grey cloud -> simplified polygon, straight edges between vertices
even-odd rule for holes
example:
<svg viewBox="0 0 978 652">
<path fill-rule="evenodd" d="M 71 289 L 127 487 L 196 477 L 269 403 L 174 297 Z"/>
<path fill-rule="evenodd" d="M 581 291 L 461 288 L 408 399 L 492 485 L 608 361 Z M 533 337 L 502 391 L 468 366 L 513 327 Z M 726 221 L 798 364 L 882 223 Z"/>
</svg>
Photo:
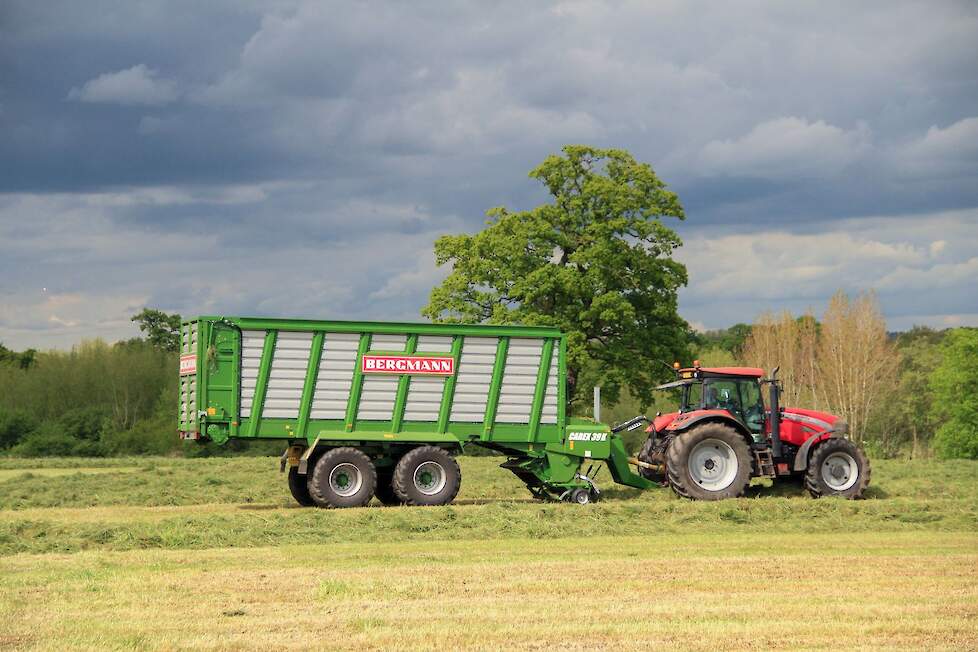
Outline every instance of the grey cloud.
<svg viewBox="0 0 978 652">
<path fill-rule="evenodd" d="M 161 77 L 157 70 L 149 68 L 144 64 L 138 64 L 133 67 L 115 72 L 105 73 L 84 83 L 81 87 L 72 88 L 67 95 L 69 99 L 92 103 L 113 103 L 125 105 L 144 105 L 149 106 L 169 104 L 180 96 L 175 81 Z"/>
<path fill-rule="evenodd" d="M 685 316 L 713 327 L 749 319 L 765 306 L 819 304 L 837 287 L 878 286 L 893 319 L 955 319 L 978 311 L 957 281 L 930 293 L 923 288 L 938 276 L 953 278 L 974 259 L 978 176 L 978 91 L 974 63 L 978 8 L 966 3 L 811 4 L 585 3 L 440 4 L 209 3 L 176 9 L 163 3 L 14 3 L 6 4 L 0 33 L 0 339 L 29 343 L 44 324 L 43 342 L 62 343 L 94 332 L 103 312 L 113 336 L 126 333 L 125 311 L 135 300 L 179 311 L 270 312 L 377 318 L 415 316 L 440 273 L 431 263 L 431 243 L 439 234 L 479 229 L 491 205 L 527 208 L 547 199 L 527 171 L 571 141 L 627 148 L 654 168 L 681 196 L 689 218 L 681 226 L 692 282 L 682 301 Z M 733 271 L 711 262 L 739 249 L 781 265 L 779 293 L 771 292 L 770 271 L 751 263 Z M 54 305 L 31 289 L 40 282 L 81 300 Z"/>
</svg>

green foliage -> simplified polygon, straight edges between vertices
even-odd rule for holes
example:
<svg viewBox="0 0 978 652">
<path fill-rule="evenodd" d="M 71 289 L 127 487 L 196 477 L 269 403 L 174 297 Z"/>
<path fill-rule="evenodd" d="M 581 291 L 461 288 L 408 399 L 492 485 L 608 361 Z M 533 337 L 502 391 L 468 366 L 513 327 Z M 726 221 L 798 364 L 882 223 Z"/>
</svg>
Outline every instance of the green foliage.
<svg viewBox="0 0 978 652">
<path fill-rule="evenodd" d="M 452 272 L 433 292 L 422 314 L 439 321 L 558 326 L 568 334 L 568 395 L 572 404 L 586 399 L 593 386 L 600 384 L 606 397 L 614 403 L 625 385 L 642 403 L 652 402 L 652 388 L 669 373 L 660 363 L 687 356 L 687 325 L 677 312 L 677 290 L 687 282 L 686 268 L 670 256 L 681 243 L 677 234 L 663 223 L 663 218 L 685 218 L 677 194 L 670 192 L 648 164 L 638 162 L 624 150 L 566 146 L 562 156 L 551 155 L 529 175 L 545 184 L 553 200 L 528 211 L 513 212 L 503 206 L 489 210 L 489 226 L 477 235 L 445 235 L 435 242 L 436 263 L 452 265 Z"/>
<path fill-rule="evenodd" d="M 23 352 L 18 353 L 6 347 L 0 342 L 0 365 L 7 365 L 16 367 L 22 369 L 29 369 L 35 363 L 37 352 L 35 349 L 28 349 Z"/>
<path fill-rule="evenodd" d="M 735 356 L 739 355 L 744 344 L 751 331 L 752 325 L 743 323 L 739 323 L 725 329 L 716 329 L 694 334 L 694 344 L 699 348 L 719 348 Z M 699 354 L 700 359 L 704 356 Z"/>
<path fill-rule="evenodd" d="M 9 448 L 37 429 L 38 424 L 36 419 L 29 413 L 20 409 L 0 408 L 0 451 Z"/>
<path fill-rule="evenodd" d="M 978 386 L 978 328 L 959 328 L 948 332 L 941 348 L 942 360 L 930 376 L 930 386 L 935 396 L 931 409 L 932 416 L 940 425 L 934 437 L 935 453 L 944 458 L 978 458 L 978 394 L 975 390 Z"/>
<path fill-rule="evenodd" d="M 142 332 L 146 333 L 147 340 L 154 346 L 164 351 L 175 352 L 179 349 L 181 318 L 180 314 L 170 314 L 154 309 L 145 308 L 140 313 L 132 317 L 131 321 L 136 322 Z"/>
</svg>

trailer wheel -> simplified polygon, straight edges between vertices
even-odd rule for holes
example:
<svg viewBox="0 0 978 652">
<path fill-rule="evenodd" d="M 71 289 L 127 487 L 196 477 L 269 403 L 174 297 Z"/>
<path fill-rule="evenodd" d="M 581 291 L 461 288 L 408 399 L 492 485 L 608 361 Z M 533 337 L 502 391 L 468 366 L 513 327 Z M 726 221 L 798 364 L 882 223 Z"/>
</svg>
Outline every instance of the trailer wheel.
<svg viewBox="0 0 978 652">
<path fill-rule="evenodd" d="M 310 494 L 307 481 L 307 476 L 299 474 L 297 467 L 290 467 L 288 474 L 288 485 L 292 496 L 300 506 L 309 507 L 316 505 Z"/>
<path fill-rule="evenodd" d="M 706 423 L 680 435 L 672 440 L 666 452 L 666 465 L 668 481 L 675 493 L 682 497 L 699 500 L 718 500 L 742 496 L 749 482 L 751 471 L 750 452 L 744 438 L 732 428 L 721 423 Z"/>
<path fill-rule="evenodd" d="M 591 503 L 593 498 L 591 489 L 585 488 L 577 488 L 572 491 L 569 497 L 569 501 L 581 505 L 585 505 Z"/>
<path fill-rule="evenodd" d="M 387 467 L 377 470 L 377 484 L 375 496 L 384 506 L 397 506 L 403 503 L 394 491 L 392 484 L 394 467 Z"/>
<path fill-rule="evenodd" d="M 308 477 L 308 487 L 311 498 L 319 507 L 358 507 L 366 505 L 374 494 L 377 483 L 377 474 L 374 466 L 366 454 L 352 447 L 341 447 L 329 450 L 316 461 L 313 471 Z"/>
<path fill-rule="evenodd" d="M 871 470 L 869 460 L 861 449 L 848 439 L 832 438 L 817 446 L 810 460 L 805 477 L 805 486 L 812 497 L 817 498 L 824 496 L 837 496 L 849 499 L 860 498 L 868 485 L 870 480 Z"/>
<path fill-rule="evenodd" d="M 404 504 L 424 506 L 443 505 L 451 502 L 456 496 L 460 488 L 461 474 L 458 464 L 454 457 L 442 448 L 431 446 L 421 446 L 411 450 L 403 456 L 395 466 L 392 483 L 394 493 Z"/>
</svg>

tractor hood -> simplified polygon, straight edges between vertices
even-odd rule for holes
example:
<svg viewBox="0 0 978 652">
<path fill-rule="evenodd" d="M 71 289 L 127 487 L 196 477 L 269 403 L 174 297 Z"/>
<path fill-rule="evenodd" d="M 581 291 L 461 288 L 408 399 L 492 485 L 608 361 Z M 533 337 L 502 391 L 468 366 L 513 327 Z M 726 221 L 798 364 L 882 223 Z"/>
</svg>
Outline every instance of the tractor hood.
<svg viewBox="0 0 978 652">
<path fill-rule="evenodd" d="M 783 419 L 797 423 L 809 429 L 819 432 L 835 431 L 841 434 L 846 432 L 847 428 L 847 424 L 836 415 L 819 411 L 800 408 L 784 408 L 782 411 Z"/>
</svg>

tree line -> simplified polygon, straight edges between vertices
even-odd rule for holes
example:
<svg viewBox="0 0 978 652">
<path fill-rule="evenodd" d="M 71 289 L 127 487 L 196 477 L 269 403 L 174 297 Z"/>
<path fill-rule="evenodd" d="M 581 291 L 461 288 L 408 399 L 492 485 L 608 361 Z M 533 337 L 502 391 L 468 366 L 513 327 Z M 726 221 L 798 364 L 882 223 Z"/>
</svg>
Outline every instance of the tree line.
<svg viewBox="0 0 978 652">
<path fill-rule="evenodd" d="M 957 328 L 940 331 L 920 326 L 903 333 L 887 333 L 874 297 L 870 293 L 853 299 L 837 293 L 823 315 L 762 314 L 755 322 L 694 335 L 689 348 L 704 366 L 740 364 L 770 369 L 779 365 L 786 405 L 836 412 L 850 424 L 851 435 L 879 456 L 928 456 L 978 458 L 978 397 L 969 389 L 978 386 L 978 328 Z M 82 342 L 68 351 L 32 352 L 30 365 L 21 364 L 22 355 L 11 352 L 0 361 L 0 452 L 18 456 L 92 456 L 146 454 L 215 454 L 217 448 L 179 442 L 176 433 L 179 316 L 146 310 L 132 318 L 142 327 L 144 336 L 112 344 L 97 340 Z M 665 393 L 653 393 L 650 403 L 636 398 L 625 384 L 617 402 L 605 409 L 605 421 L 621 420 L 641 412 L 673 409 L 675 397 Z M 266 444 L 238 445 L 228 451 L 275 452 Z M 572 410 L 586 415 L 591 407 L 580 402 Z"/>
</svg>

